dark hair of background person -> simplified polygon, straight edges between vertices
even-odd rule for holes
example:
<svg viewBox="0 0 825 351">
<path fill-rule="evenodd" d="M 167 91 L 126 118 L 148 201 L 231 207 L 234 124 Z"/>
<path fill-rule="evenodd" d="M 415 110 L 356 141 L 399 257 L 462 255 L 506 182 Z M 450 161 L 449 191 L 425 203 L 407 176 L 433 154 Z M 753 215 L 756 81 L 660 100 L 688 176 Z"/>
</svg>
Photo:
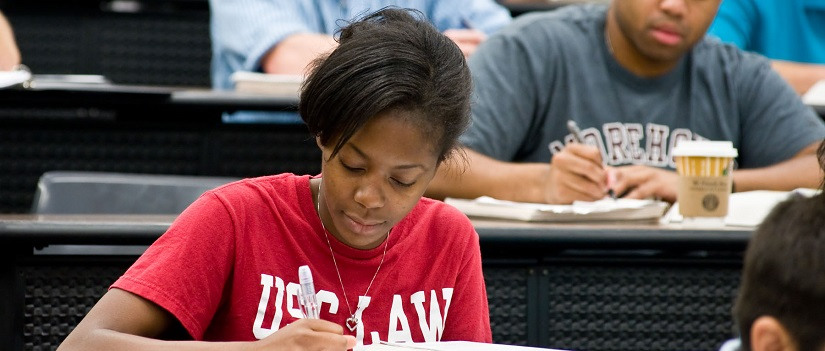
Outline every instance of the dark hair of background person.
<svg viewBox="0 0 825 351">
<path fill-rule="evenodd" d="M 734 307 L 734 315 L 739 326 L 742 350 L 751 351 L 750 335 L 752 325 L 759 316 L 772 316 L 780 322 L 796 342 L 799 350 L 822 350 L 825 343 L 825 258 L 825 195 L 820 194 L 809 198 L 795 197 L 778 204 L 758 228 L 748 246 L 739 294 Z M 820 161 L 824 155 L 820 146 Z"/>
<path fill-rule="evenodd" d="M 320 137 L 321 144 L 325 145 L 334 140 L 333 157 L 347 141 L 373 117 L 382 113 L 395 112 L 417 125 L 424 134 L 431 136 L 439 162 L 445 160 L 457 147 L 457 137 L 469 126 L 471 78 L 464 56 L 454 42 L 439 32 L 418 11 L 395 8 L 386 8 L 342 28 L 338 41 L 340 45 L 325 58 L 319 58 L 311 65 L 312 69 L 303 85 L 299 106 L 299 113 L 313 135 Z"/>
<path fill-rule="evenodd" d="M 819 147 L 817 151 L 817 157 L 819 162 L 820 168 L 824 173 L 825 171 L 825 141 L 821 142 Z M 820 190 L 825 190 L 825 177 L 823 177 L 823 181 L 820 185 Z"/>
</svg>

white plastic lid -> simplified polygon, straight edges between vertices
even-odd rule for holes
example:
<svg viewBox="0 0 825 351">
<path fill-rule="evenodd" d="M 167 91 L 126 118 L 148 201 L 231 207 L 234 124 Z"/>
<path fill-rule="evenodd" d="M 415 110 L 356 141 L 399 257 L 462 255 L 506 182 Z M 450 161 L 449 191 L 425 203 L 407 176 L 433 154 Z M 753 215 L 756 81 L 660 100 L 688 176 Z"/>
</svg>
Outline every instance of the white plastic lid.
<svg viewBox="0 0 825 351">
<path fill-rule="evenodd" d="M 736 148 L 734 148 L 732 142 L 728 141 L 687 140 L 682 140 L 672 151 L 672 156 L 694 156 L 717 157 L 728 157 L 733 158 L 738 156 L 738 152 Z"/>
</svg>

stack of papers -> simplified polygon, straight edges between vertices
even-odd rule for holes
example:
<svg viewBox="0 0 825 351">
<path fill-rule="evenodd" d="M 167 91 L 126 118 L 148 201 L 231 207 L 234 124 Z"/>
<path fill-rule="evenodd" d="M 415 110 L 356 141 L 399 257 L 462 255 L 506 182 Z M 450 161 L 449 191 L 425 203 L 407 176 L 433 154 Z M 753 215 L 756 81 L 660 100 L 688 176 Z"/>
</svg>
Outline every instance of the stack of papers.
<svg viewBox="0 0 825 351">
<path fill-rule="evenodd" d="M 239 92 L 271 95 L 295 97 L 299 96 L 303 77 L 302 75 L 293 75 L 271 74 L 243 71 L 239 71 L 232 74 L 230 78 L 235 83 L 235 91 Z"/>
<path fill-rule="evenodd" d="M 660 218 L 669 205 L 665 202 L 653 200 L 615 199 L 607 198 L 593 202 L 577 201 L 570 205 L 557 205 L 515 202 L 500 200 L 489 197 L 480 197 L 472 200 L 451 198 L 444 199 L 446 203 L 455 207 L 470 217 L 476 217 L 519 220 L 524 221 L 542 221 L 563 222 L 578 221 L 635 220 L 656 219 Z"/>
<path fill-rule="evenodd" d="M 475 342 L 461 341 L 436 342 L 416 343 L 392 343 L 382 342 L 354 348 L 354 351 L 414 351 L 418 350 L 441 351 L 548 351 L 552 349 L 497 344 L 491 344 Z"/>
</svg>

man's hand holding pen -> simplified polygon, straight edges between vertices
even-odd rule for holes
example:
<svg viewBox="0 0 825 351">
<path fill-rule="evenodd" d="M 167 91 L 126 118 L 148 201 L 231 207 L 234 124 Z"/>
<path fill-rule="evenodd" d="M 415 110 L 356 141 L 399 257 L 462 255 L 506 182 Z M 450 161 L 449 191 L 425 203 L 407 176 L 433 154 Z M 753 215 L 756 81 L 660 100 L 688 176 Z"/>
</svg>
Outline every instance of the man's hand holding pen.
<svg viewBox="0 0 825 351">
<path fill-rule="evenodd" d="M 545 189 L 545 201 L 549 203 L 568 204 L 576 200 L 589 201 L 599 200 L 607 196 L 612 185 L 615 169 L 603 166 L 600 153 L 597 147 L 579 143 L 571 143 L 560 152 L 553 156 Z"/>
<path fill-rule="evenodd" d="M 550 203 L 570 203 L 576 200 L 594 201 L 603 198 L 606 194 L 615 199 L 618 193 L 621 197 L 635 199 L 658 198 L 672 203 L 676 201 L 676 193 L 678 185 L 678 178 L 675 172 L 643 165 L 635 165 L 616 168 L 604 165 L 600 151 L 595 146 L 585 145 L 582 133 L 575 121 L 567 122 L 567 127 L 576 142 L 568 144 L 562 151 L 554 155 L 549 173 L 547 191 L 544 198 Z"/>
<path fill-rule="evenodd" d="M 671 203 L 675 202 L 677 198 L 678 180 L 677 172 L 649 166 L 641 165 L 631 165 L 614 168 L 616 177 L 613 187 L 618 193 L 623 194 L 622 198 L 638 199 L 657 198 Z"/>
<path fill-rule="evenodd" d="M 585 144 L 583 138 L 582 133 L 577 124 L 573 120 L 567 122 L 567 127 L 576 142 L 568 144 L 561 152 L 554 154 L 548 176 L 548 182 L 545 188 L 545 200 L 549 203 L 567 204 L 577 200 L 592 201 L 601 199 L 608 195 L 614 199 L 613 185 L 615 178 L 615 168 L 605 166 L 600 152 L 597 147 Z"/>
</svg>

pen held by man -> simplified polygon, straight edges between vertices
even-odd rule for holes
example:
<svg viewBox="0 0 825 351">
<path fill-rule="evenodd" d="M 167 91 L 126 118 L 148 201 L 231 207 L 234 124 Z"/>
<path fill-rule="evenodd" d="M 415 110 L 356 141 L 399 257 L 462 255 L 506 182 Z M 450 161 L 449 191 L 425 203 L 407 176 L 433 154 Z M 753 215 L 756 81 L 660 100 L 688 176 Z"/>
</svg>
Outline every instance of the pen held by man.
<svg viewBox="0 0 825 351">
<path fill-rule="evenodd" d="M 554 155 L 551 164 L 548 181 L 555 185 L 550 188 L 550 192 L 546 197 L 549 203 L 568 204 L 574 201 L 594 201 L 602 199 L 608 194 L 609 182 L 615 169 L 603 166 L 601 162 L 601 156 L 599 150 L 593 146 L 577 143 L 571 143 L 562 150 Z"/>
<path fill-rule="evenodd" d="M 616 179 L 616 175 L 612 167 L 605 167 L 602 158 L 602 156 L 597 147 L 591 146 L 586 146 L 583 135 L 580 129 L 575 121 L 569 120 L 567 123 L 567 127 L 576 142 L 580 146 L 585 146 L 591 150 L 581 151 L 576 154 L 593 162 L 604 169 L 606 174 L 604 180 L 604 182 L 600 181 L 601 174 L 596 173 L 598 179 L 594 179 L 597 184 L 603 184 L 607 195 L 614 200 L 616 199 L 616 194 L 613 187 Z"/>
</svg>

